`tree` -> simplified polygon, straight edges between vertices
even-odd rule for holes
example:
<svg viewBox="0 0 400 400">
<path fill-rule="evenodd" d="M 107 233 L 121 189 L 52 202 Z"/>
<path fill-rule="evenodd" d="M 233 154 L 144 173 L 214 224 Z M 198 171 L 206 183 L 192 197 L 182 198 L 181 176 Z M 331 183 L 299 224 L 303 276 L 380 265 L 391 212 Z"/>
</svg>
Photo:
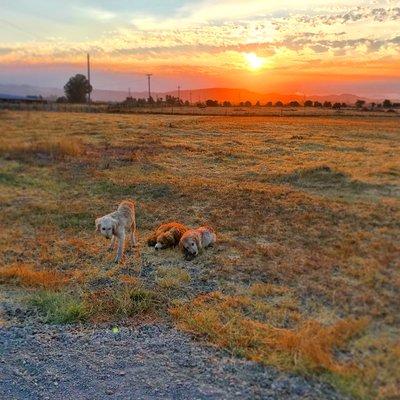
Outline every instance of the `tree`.
<svg viewBox="0 0 400 400">
<path fill-rule="evenodd" d="M 357 108 L 360 108 L 364 107 L 364 106 L 366 102 L 363 100 L 357 100 L 355 104 Z"/>
<path fill-rule="evenodd" d="M 331 108 L 332 107 L 332 103 L 330 101 L 326 101 L 323 103 L 323 107 L 327 108 Z"/>
<path fill-rule="evenodd" d="M 92 87 L 87 79 L 84 75 L 80 74 L 76 74 L 75 76 L 71 77 L 64 87 L 65 94 L 67 98 L 70 103 L 85 103 L 87 95 L 92 92 Z"/>
<path fill-rule="evenodd" d="M 60 96 L 62 97 L 58 97 L 56 100 L 56 103 L 67 103 L 68 101 L 68 99 L 64 96 Z"/>
<path fill-rule="evenodd" d="M 313 102 L 312 100 L 308 100 L 304 102 L 304 107 L 311 107 L 313 106 Z"/>
<path fill-rule="evenodd" d="M 255 106 L 260 107 L 260 101 L 257 101 L 255 105 Z"/>
<path fill-rule="evenodd" d="M 273 105 L 273 104 L 270 100 L 268 103 L 267 101 L 266 107 L 272 107 Z"/>
<path fill-rule="evenodd" d="M 217 107 L 218 105 L 218 101 L 216 100 L 215 100 L 210 99 L 206 100 L 206 106 L 211 107 Z"/>
<path fill-rule="evenodd" d="M 224 106 L 222 107 L 231 107 L 231 102 L 229 101 L 224 101 L 222 105 Z"/>
<path fill-rule="evenodd" d="M 288 105 L 291 107 L 298 107 L 300 106 L 299 102 L 295 101 L 291 101 Z"/>
<path fill-rule="evenodd" d="M 392 106 L 392 104 L 390 100 L 387 99 L 383 101 L 383 107 L 386 108 L 391 108 Z"/>
<path fill-rule="evenodd" d="M 278 101 L 275 103 L 275 107 L 283 107 L 283 103 L 280 101 Z"/>
<path fill-rule="evenodd" d="M 244 104 L 245 107 L 251 107 L 252 105 L 253 104 L 249 101 L 246 101 Z"/>
<path fill-rule="evenodd" d="M 321 108 L 323 106 L 321 102 L 315 101 L 313 106 L 316 108 Z"/>
<path fill-rule="evenodd" d="M 335 109 L 340 109 L 342 106 L 342 104 L 338 102 L 337 102 L 333 104 L 332 108 Z"/>
</svg>

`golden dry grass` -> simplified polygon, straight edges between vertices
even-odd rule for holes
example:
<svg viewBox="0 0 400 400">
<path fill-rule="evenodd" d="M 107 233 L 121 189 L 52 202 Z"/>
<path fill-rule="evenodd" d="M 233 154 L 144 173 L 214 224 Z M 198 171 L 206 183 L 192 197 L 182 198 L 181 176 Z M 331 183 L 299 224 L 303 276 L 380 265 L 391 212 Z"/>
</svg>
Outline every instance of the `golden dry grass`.
<svg viewBox="0 0 400 400">
<path fill-rule="evenodd" d="M 253 360 L 276 365 L 286 369 L 301 371 L 325 370 L 341 374 L 348 374 L 353 368 L 334 359 L 333 354 L 333 349 L 337 349 L 344 345 L 351 337 L 366 327 L 366 321 L 360 320 L 341 320 L 331 325 L 325 326 L 315 320 L 309 320 L 300 324 L 297 328 L 293 329 L 278 328 L 269 323 L 264 323 L 247 317 L 256 313 L 251 308 L 257 309 L 257 301 L 248 297 L 230 296 L 225 296 L 217 291 L 197 297 L 192 303 L 172 308 L 171 313 L 179 322 L 182 328 L 195 333 L 202 333 L 214 343 L 220 346 L 229 348 L 244 355 Z M 269 314 L 272 310 L 264 310 Z"/>
<path fill-rule="evenodd" d="M 126 289 L 143 288 L 160 297 L 160 312 L 166 319 L 168 305 L 177 324 L 241 355 L 280 367 L 325 377 L 345 391 L 361 398 L 396 399 L 400 385 L 398 354 L 400 330 L 400 312 L 398 298 L 400 287 L 400 203 L 399 124 L 396 118 L 323 117 L 305 118 L 239 118 L 180 116 L 106 115 L 9 112 L 0 122 L 2 133 L 0 159 L 0 203 L 3 223 L 0 232 L 1 273 L 6 274 L 22 262 L 33 267 L 35 279 L 41 280 L 37 271 L 52 271 L 70 279 L 64 283 L 67 289 L 79 292 L 96 309 L 91 312 L 99 321 L 113 313 L 120 316 L 137 315 Z M 153 252 L 143 241 L 159 223 L 176 219 L 190 226 L 210 223 L 218 232 L 219 244 L 189 264 L 178 251 Z M 94 234 L 93 218 L 111 211 L 123 198 L 136 199 L 140 247 L 117 268 L 112 264 L 113 254 L 106 253 L 106 243 Z M 59 319 L 81 316 L 79 307 L 71 302 L 71 312 Z M 20 285 L 23 280 L 15 274 L 6 280 Z M 48 143 L 47 149 L 36 152 L 35 145 Z M 58 151 L 53 150 L 53 143 L 64 143 Z M 27 155 L 19 150 L 25 146 L 29 149 Z"/>
<path fill-rule="evenodd" d="M 15 284 L 28 287 L 53 288 L 58 288 L 68 283 L 69 281 L 69 276 L 58 271 L 54 270 L 53 271 L 47 270 L 37 270 L 33 268 L 33 266 L 25 264 L 20 264 L 16 265 L 12 265 L 6 268 L 0 269 L 0 283 Z"/>
</svg>

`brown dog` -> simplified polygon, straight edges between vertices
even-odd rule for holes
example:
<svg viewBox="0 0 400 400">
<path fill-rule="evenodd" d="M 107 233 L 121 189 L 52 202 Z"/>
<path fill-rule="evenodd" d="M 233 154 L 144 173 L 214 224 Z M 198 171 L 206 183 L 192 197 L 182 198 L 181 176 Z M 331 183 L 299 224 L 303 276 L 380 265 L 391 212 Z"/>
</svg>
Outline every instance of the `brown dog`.
<svg viewBox="0 0 400 400">
<path fill-rule="evenodd" d="M 184 254 L 186 259 L 190 260 L 197 256 L 201 250 L 212 245 L 216 242 L 216 234 L 212 228 L 205 226 L 203 226 L 196 229 L 192 229 L 187 231 L 183 234 L 179 243 L 180 249 Z"/>
<path fill-rule="evenodd" d="M 168 248 L 177 246 L 182 236 L 188 229 L 186 226 L 177 222 L 171 222 L 160 225 L 153 234 L 148 237 L 147 242 L 149 246 L 154 246 L 156 250 Z"/>
</svg>

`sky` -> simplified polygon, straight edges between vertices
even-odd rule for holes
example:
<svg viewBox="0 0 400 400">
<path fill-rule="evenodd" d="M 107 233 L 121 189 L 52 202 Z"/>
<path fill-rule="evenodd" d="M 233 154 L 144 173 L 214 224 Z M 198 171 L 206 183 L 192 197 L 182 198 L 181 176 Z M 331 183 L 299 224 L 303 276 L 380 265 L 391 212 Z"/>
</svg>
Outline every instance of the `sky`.
<svg viewBox="0 0 400 400">
<path fill-rule="evenodd" d="M 146 89 L 145 73 L 152 73 L 152 87 L 157 91 L 175 90 L 178 84 L 183 89 L 218 87 L 244 88 L 260 92 L 319 94 L 351 93 L 373 97 L 400 98 L 400 0 L 273 1 L 269 0 L 175 0 L 153 1 L 122 0 L 118 1 L 92 0 L 45 1 L 41 0 L 0 0 L 0 83 L 26 84 L 61 88 L 72 74 L 85 72 L 86 52 L 90 53 L 92 61 L 92 83 L 95 88 L 140 91 Z"/>
</svg>

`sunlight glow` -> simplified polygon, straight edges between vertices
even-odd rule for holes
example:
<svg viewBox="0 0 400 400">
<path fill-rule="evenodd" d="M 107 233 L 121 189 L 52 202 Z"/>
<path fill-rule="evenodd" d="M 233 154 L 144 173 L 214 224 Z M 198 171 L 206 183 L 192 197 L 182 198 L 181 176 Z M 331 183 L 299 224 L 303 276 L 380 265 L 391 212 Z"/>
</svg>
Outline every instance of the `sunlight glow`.
<svg viewBox="0 0 400 400">
<path fill-rule="evenodd" d="M 253 70 L 257 70 L 261 68 L 264 64 L 264 59 L 259 57 L 254 53 L 245 53 L 244 56 L 248 64 L 248 67 Z"/>
</svg>

